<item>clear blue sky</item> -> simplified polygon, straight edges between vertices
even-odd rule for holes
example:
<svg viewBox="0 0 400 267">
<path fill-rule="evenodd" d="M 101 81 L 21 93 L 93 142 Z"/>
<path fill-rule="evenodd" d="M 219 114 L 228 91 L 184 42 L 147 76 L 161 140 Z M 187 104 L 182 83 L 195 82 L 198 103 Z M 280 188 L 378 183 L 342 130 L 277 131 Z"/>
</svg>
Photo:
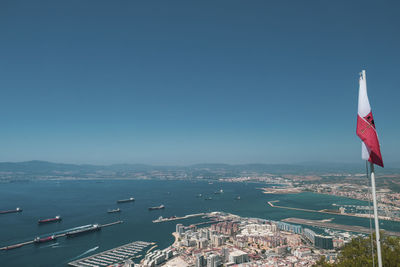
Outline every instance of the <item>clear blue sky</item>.
<svg viewBox="0 0 400 267">
<path fill-rule="evenodd" d="M 238 163 L 291 163 L 309 161 L 360 162 L 360 142 L 355 133 L 358 89 L 358 74 L 364 67 L 367 71 L 367 85 L 385 162 L 399 162 L 400 140 L 400 91 L 398 79 L 400 71 L 400 6 L 398 1 L 195 1 L 6 1 L 0 1 L 0 161 L 46 160 L 60 162 L 105 164 L 114 163 L 184 164 L 211 162 Z"/>
</svg>

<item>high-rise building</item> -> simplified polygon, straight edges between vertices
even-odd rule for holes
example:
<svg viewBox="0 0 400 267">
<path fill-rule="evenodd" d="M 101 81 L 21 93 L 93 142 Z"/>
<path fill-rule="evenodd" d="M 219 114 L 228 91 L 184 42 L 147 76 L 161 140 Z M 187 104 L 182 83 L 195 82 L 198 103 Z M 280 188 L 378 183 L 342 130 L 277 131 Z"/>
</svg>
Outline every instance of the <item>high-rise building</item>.
<svg viewBox="0 0 400 267">
<path fill-rule="evenodd" d="M 315 246 L 324 249 L 333 249 L 333 238 L 330 236 L 315 235 Z"/>
<path fill-rule="evenodd" d="M 202 267 L 206 266 L 206 264 L 207 262 L 202 254 L 198 254 L 197 256 L 196 254 L 196 267 Z"/>
<path fill-rule="evenodd" d="M 306 228 L 304 230 L 304 234 L 307 239 L 313 244 L 315 244 L 315 234 L 316 236 L 315 232 L 310 229 Z"/>
<path fill-rule="evenodd" d="M 212 254 L 210 254 L 207 259 L 207 267 L 218 267 L 220 265 L 220 261 L 218 255 Z"/>
<path fill-rule="evenodd" d="M 235 250 L 230 253 L 229 254 L 229 261 L 235 264 L 239 264 L 244 263 L 249 261 L 248 256 L 248 254 L 240 250 Z"/>
<path fill-rule="evenodd" d="M 229 261 L 229 249 L 225 247 L 222 249 L 222 251 L 223 261 L 225 262 Z"/>
<path fill-rule="evenodd" d="M 180 235 L 182 235 L 185 231 L 185 227 L 181 224 L 177 224 L 176 227 L 176 232 Z"/>
</svg>

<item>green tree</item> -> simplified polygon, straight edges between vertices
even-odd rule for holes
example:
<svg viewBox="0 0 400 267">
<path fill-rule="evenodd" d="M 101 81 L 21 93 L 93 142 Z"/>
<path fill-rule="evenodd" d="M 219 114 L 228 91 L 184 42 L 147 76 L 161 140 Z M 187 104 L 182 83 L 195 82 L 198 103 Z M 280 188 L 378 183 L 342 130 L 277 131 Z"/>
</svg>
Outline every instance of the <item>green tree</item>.
<svg viewBox="0 0 400 267">
<path fill-rule="evenodd" d="M 344 246 L 340 252 L 335 264 L 327 264 L 324 257 L 319 260 L 314 266 L 323 267 L 331 266 L 336 267 L 358 267 L 373 266 L 373 261 L 371 253 L 371 236 L 367 238 L 358 237 L 351 240 L 352 241 Z M 388 267 L 400 267 L 400 237 L 395 237 L 387 236 L 381 233 L 381 240 L 382 260 L 383 266 Z M 377 259 L 376 248 L 375 235 L 373 235 L 374 257 L 376 267 L 378 262 Z"/>
</svg>

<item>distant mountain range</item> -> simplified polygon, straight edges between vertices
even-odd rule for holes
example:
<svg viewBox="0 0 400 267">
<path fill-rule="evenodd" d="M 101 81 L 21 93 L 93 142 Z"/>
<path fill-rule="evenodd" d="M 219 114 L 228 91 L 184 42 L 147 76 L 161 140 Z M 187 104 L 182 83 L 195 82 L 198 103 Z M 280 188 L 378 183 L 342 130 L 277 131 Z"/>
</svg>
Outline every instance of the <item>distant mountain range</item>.
<svg viewBox="0 0 400 267">
<path fill-rule="evenodd" d="M 162 166 L 139 164 L 120 164 L 106 165 L 72 164 L 56 163 L 44 161 L 38 161 L 17 162 L 0 162 L 0 172 L 5 173 L 19 173 L 39 175 L 45 175 L 59 173 L 83 173 L 81 174 L 108 172 L 140 172 L 163 171 L 183 171 L 190 172 L 198 170 L 218 172 L 218 171 L 229 172 L 261 172 L 275 174 L 289 174 L 334 173 L 365 173 L 365 164 L 343 163 L 311 163 L 313 162 L 298 164 L 239 164 L 235 165 L 225 164 L 199 164 L 184 166 Z M 392 168 L 378 168 L 378 172 L 383 174 L 400 173 L 400 167 Z"/>
</svg>

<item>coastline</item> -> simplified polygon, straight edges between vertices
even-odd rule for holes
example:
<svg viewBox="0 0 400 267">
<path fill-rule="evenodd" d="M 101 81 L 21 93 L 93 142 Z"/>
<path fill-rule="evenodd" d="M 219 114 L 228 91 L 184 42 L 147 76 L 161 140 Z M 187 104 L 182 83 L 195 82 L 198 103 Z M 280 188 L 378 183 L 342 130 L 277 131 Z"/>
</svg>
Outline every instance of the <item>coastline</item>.
<svg viewBox="0 0 400 267">
<path fill-rule="evenodd" d="M 175 238 L 174 243 L 170 246 L 174 247 L 177 247 L 179 241 L 179 237 L 178 233 L 174 232 L 172 232 L 172 234 L 174 237 Z"/>
</svg>

